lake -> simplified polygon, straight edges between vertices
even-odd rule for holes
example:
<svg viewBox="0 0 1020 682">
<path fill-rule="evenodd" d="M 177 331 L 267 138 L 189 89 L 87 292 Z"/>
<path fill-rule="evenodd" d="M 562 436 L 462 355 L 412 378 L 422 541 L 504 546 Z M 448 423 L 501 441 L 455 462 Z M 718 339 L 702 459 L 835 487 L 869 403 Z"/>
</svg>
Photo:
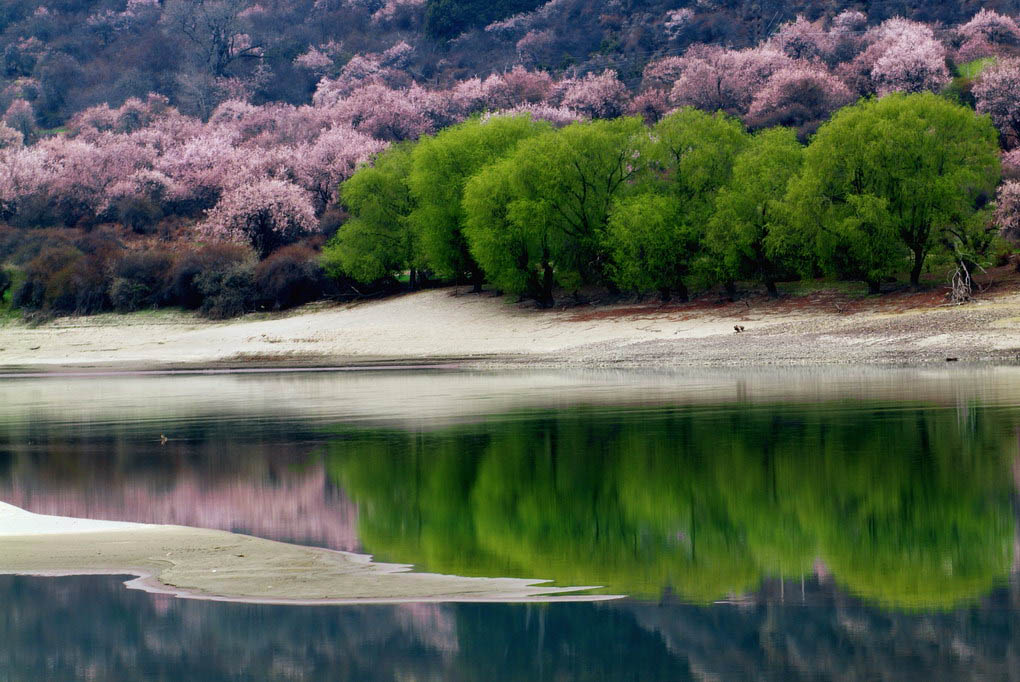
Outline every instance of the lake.
<svg viewBox="0 0 1020 682">
<path fill-rule="evenodd" d="M 467 576 L 548 579 L 561 586 L 597 586 L 590 594 L 624 596 L 616 600 L 544 604 L 421 603 L 361 606 L 278 606 L 187 600 L 126 589 L 119 576 L 0 577 L 0 679 L 349 679 L 526 680 L 593 679 L 1011 679 L 1020 664 L 1020 450 L 1020 368 L 938 369 L 813 369 L 651 372 L 595 371 L 332 371 L 21 377 L 0 379 L 0 500 L 38 513 L 215 528 L 281 541 L 358 552 L 425 571 Z"/>
</svg>

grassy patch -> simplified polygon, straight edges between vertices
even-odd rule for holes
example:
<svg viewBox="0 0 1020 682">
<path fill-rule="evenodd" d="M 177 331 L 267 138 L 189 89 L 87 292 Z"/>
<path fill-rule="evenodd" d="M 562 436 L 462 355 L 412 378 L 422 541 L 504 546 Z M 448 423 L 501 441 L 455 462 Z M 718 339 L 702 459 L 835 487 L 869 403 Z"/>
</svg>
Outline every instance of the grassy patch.
<svg viewBox="0 0 1020 682">
<path fill-rule="evenodd" d="M 987 67 L 997 60 L 993 57 L 987 57 L 970 61 L 956 66 L 957 75 L 966 78 L 971 79 L 975 78 Z"/>
</svg>

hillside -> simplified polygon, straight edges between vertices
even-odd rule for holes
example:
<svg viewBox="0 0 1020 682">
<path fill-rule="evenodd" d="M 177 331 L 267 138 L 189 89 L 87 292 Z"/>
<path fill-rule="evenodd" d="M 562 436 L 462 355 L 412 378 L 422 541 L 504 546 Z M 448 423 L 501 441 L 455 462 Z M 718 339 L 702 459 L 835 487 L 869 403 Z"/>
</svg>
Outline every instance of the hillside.
<svg viewBox="0 0 1020 682">
<path fill-rule="evenodd" d="M 398 68 L 407 80 L 445 86 L 464 78 L 508 70 L 515 64 L 572 75 L 613 68 L 630 87 L 637 87 L 645 64 L 663 56 L 678 55 L 692 44 L 702 43 L 741 48 L 754 45 L 802 13 L 810 20 L 833 17 L 845 10 L 863 11 L 872 25 L 896 16 L 946 26 L 962 23 L 983 8 L 1010 15 L 1020 12 L 1019 0 L 919 2 L 892 0 L 885 2 L 741 0 L 552 0 L 543 5 L 537 0 L 280 0 L 261 2 L 250 0 L 11 0 L 0 7 L 0 112 L 19 97 L 28 100 L 42 129 L 64 125 L 77 111 L 106 102 L 115 108 L 131 97 L 144 99 L 151 92 L 166 96 L 172 105 L 189 114 L 207 117 L 220 100 L 243 95 L 256 104 L 268 102 L 308 103 L 321 76 L 336 76 L 354 56 L 383 52 L 403 42 L 411 48 Z"/>
</svg>

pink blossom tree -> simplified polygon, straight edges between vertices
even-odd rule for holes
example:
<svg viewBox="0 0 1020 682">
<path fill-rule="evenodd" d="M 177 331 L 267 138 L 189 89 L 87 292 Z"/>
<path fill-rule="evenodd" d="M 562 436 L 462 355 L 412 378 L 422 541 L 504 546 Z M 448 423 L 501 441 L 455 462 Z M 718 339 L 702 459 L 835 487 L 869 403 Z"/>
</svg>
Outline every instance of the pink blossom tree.
<svg viewBox="0 0 1020 682">
<path fill-rule="evenodd" d="M 1020 27 L 1014 19 L 991 10 L 981 9 L 971 20 L 959 27 L 959 32 L 964 41 L 982 41 L 995 45 L 1014 45 L 1020 42 Z"/>
<path fill-rule="evenodd" d="M 1014 242 L 1020 241 L 1020 181 L 1013 180 L 1002 184 L 998 190 L 995 217 L 1001 235 Z"/>
<path fill-rule="evenodd" d="M 646 123 L 650 125 L 656 122 L 669 112 L 672 108 L 669 101 L 669 92 L 664 89 L 651 89 L 643 92 L 632 99 L 627 110 L 628 115 L 641 116 Z"/>
<path fill-rule="evenodd" d="M 674 103 L 680 106 L 691 106 L 709 112 L 720 110 L 737 115 L 745 114 L 751 103 L 754 93 L 761 88 L 774 73 L 792 64 L 793 60 L 783 53 L 773 48 L 765 47 L 738 51 L 706 46 L 694 46 L 685 55 L 681 75 L 673 87 L 671 97 Z"/>
<path fill-rule="evenodd" d="M 518 65 L 508 72 L 491 75 L 482 82 L 486 107 L 490 109 L 509 109 L 520 105 L 544 103 L 550 96 L 553 89 L 553 79 L 546 72 L 526 70 L 523 66 Z"/>
<path fill-rule="evenodd" d="M 589 74 L 581 78 L 568 82 L 561 105 L 590 118 L 614 118 L 620 116 L 626 109 L 630 95 L 626 87 L 618 78 L 616 72 L 609 69 L 599 74 Z"/>
<path fill-rule="evenodd" d="M 1020 180 L 1020 146 L 1011 150 L 1003 152 L 1001 161 L 1003 178 L 1011 180 Z"/>
<path fill-rule="evenodd" d="M 18 149 L 23 146 L 24 138 L 20 132 L 8 126 L 2 121 L 0 121 L 0 151 Z"/>
<path fill-rule="evenodd" d="M 946 49 L 935 37 L 930 26 L 898 18 L 888 20 L 869 31 L 865 39 L 869 46 L 850 63 L 841 66 L 840 74 L 848 84 L 862 94 L 886 94 L 890 92 L 907 92 L 938 91 L 950 81 L 950 75 L 946 66 Z"/>
<path fill-rule="evenodd" d="M 209 212 L 199 230 L 213 238 L 228 241 L 249 243 L 262 258 L 277 248 L 293 242 L 315 230 L 317 226 L 311 194 L 298 186 L 284 181 L 267 179 L 242 185 L 224 195 L 218 203 Z"/>
<path fill-rule="evenodd" d="M 769 39 L 768 43 L 794 59 L 819 60 L 826 58 L 831 52 L 833 48 L 833 40 L 820 21 L 814 22 L 809 21 L 803 15 L 798 15 L 794 21 L 783 24 L 775 34 Z"/>
<path fill-rule="evenodd" d="M 314 142 L 297 148 L 294 153 L 297 160 L 296 177 L 298 184 L 313 194 L 317 211 L 321 211 L 336 202 L 339 185 L 353 174 L 358 164 L 365 162 L 386 148 L 386 142 L 375 139 L 346 126 L 337 126 L 325 132 Z"/>
<path fill-rule="evenodd" d="M 357 89 L 348 97 L 340 101 L 332 108 L 337 116 L 337 121 L 347 123 L 361 132 L 379 139 L 396 141 L 416 138 L 425 133 L 432 131 L 429 120 L 408 96 L 407 91 L 396 91 L 377 83 Z"/>
<path fill-rule="evenodd" d="M 36 147 L 9 148 L 0 152 L 0 218 L 9 219 L 18 212 L 20 202 L 33 195 L 42 193 L 52 177 L 52 170 L 47 163 L 46 152 Z"/>
<path fill-rule="evenodd" d="M 1005 58 L 983 70 L 973 88 L 978 112 L 990 115 L 1001 134 L 1007 149 L 1020 144 L 1020 58 Z"/>
<path fill-rule="evenodd" d="M 649 62 L 643 70 L 641 88 L 646 89 L 670 89 L 680 77 L 688 62 L 687 58 L 680 56 L 671 56 Z"/>
<path fill-rule="evenodd" d="M 822 121 L 837 109 L 850 103 L 854 98 L 848 87 L 837 77 L 818 65 L 813 66 L 801 63 L 777 71 L 755 95 L 748 112 L 748 118 L 753 128 L 777 125 L 784 125 L 797 127 Z"/>
<path fill-rule="evenodd" d="M 9 127 L 20 132 L 25 139 L 29 139 L 35 130 L 36 126 L 36 121 L 34 112 L 31 105 L 26 101 L 22 99 L 16 99 L 8 107 L 3 117 L 3 122 Z"/>
</svg>

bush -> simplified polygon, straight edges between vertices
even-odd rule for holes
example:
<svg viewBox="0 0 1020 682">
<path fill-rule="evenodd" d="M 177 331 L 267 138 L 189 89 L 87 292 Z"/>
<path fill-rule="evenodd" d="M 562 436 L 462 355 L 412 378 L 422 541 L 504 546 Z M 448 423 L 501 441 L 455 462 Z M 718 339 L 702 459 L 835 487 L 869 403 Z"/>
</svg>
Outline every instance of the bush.
<svg viewBox="0 0 1020 682">
<path fill-rule="evenodd" d="M 58 313 L 70 313 L 76 310 L 75 276 L 77 267 L 83 256 L 81 252 L 69 246 L 57 246 L 45 250 L 28 264 L 24 281 L 14 293 L 12 302 L 15 307 L 30 311 L 40 311 Z"/>
<path fill-rule="evenodd" d="M 163 214 L 158 204 L 146 198 L 140 197 L 126 197 L 117 202 L 116 207 L 117 216 L 122 224 L 138 234 L 150 234 L 155 231 L 156 226 Z"/>
<path fill-rule="evenodd" d="M 11 287 L 13 278 L 11 274 L 5 269 L 0 269 L 0 304 L 4 299 L 7 292 Z"/>
<path fill-rule="evenodd" d="M 215 271 L 223 271 L 254 259 L 254 254 L 251 249 L 240 244 L 220 243 L 211 245 L 180 255 L 173 264 L 169 276 L 168 291 L 172 302 L 187 309 L 199 309 L 203 302 L 203 294 L 196 281 L 199 274 Z"/>
<path fill-rule="evenodd" d="M 171 255 L 166 252 L 153 250 L 133 253 L 124 256 L 116 265 L 109 293 L 112 305 L 119 312 L 127 312 L 164 305 L 171 300 L 168 283 L 173 262 Z"/>
<path fill-rule="evenodd" d="M 321 298 L 325 288 L 325 274 L 318 261 L 318 254 L 311 248 L 301 245 L 293 245 L 278 250 L 256 267 L 254 274 L 259 306 L 276 310 L 289 308 Z"/>
<path fill-rule="evenodd" d="M 202 297 L 200 311 L 202 315 L 215 319 L 223 319 L 240 315 L 253 309 L 255 297 L 254 272 L 255 267 L 253 262 L 247 261 L 220 268 L 207 270 L 195 275 L 194 283 Z"/>
</svg>

